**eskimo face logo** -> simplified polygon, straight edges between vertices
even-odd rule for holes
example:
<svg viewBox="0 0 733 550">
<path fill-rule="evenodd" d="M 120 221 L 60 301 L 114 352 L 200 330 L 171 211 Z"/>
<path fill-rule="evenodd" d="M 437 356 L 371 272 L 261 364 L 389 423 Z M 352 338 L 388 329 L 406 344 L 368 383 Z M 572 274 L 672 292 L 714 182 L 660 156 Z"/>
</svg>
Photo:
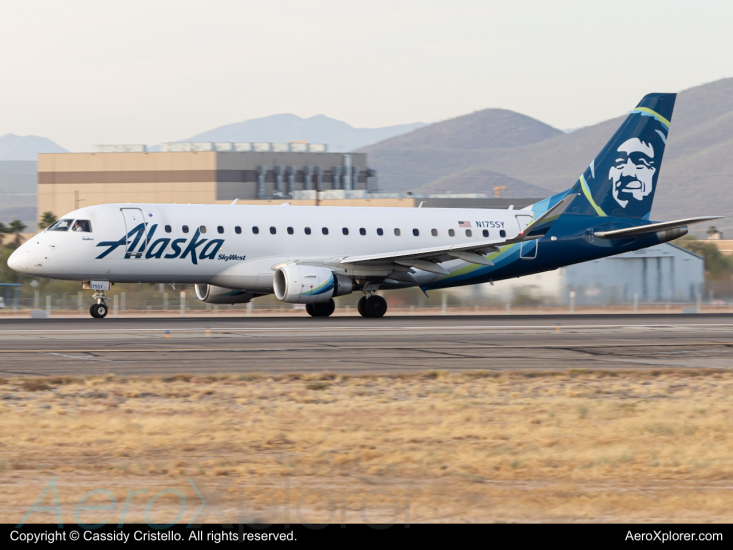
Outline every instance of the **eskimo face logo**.
<svg viewBox="0 0 733 550">
<path fill-rule="evenodd" d="M 612 196 L 622 208 L 626 208 L 630 200 L 641 201 L 653 191 L 654 177 L 657 172 L 654 158 L 655 152 L 650 142 L 646 143 L 637 138 L 630 138 L 618 147 L 615 162 L 609 171 L 609 178 L 612 182 Z"/>
</svg>

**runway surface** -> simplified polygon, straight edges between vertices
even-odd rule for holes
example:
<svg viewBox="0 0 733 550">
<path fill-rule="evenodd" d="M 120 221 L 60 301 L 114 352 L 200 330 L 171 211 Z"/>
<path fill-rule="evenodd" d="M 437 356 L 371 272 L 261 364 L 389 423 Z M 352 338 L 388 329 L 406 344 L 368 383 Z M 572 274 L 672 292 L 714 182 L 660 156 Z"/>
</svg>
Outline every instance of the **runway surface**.
<svg viewBox="0 0 733 550">
<path fill-rule="evenodd" d="M 278 373 L 303 372 L 374 373 L 412 372 L 434 370 L 537 370 L 570 369 L 731 368 L 733 364 L 733 314 L 697 314 L 693 315 L 573 315 L 551 316 L 388 316 L 381 319 L 342 317 L 319 319 L 246 317 L 141 319 L 0 319 L 0 376 L 93 375 L 103 374 L 138 375 L 188 373 Z"/>
</svg>

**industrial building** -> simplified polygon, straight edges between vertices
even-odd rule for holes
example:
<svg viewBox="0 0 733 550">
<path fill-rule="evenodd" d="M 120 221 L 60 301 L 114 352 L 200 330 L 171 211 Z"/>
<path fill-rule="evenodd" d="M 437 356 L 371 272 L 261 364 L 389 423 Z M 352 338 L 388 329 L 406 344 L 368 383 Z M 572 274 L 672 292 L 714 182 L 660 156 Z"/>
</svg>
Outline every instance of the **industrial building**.
<svg viewBox="0 0 733 550">
<path fill-rule="evenodd" d="M 522 208 L 545 197 L 518 199 L 494 198 L 487 195 L 382 193 L 378 192 L 377 172 L 368 167 L 366 153 L 329 153 L 325 144 L 285 143 L 183 143 L 163 144 L 161 152 L 147 151 L 144 145 L 104 145 L 93 153 L 39 154 L 38 159 L 38 213 L 51 212 L 57 216 L 83 206 L 114 203 L 165 203 L 228 204 L 238 198 L 238 204 L 277 204 L 288 202 L 294 205 L 469 208 Z"/>
<path fill-rule="evenodd" d="M 664 244 L 601 259 L 568 266 L 551 271 L 514 279 L 496 282 L 494 287 L 482 284 L 480 291 L 484 296 L 507 299 L 520 294 L 536 299 L 541 299 L 553 304 L 568 304 L 572 290 L 576 305 L 607 305 L 631 303 L 635 301 L 644 302 L 693 302 L 703 295 L 705 283 L 704 270 L 704 258 L 672 243 Z"/>
<path fill-rule="evenodd" d="M 149 152 L 134 146 L 103 146 L 95 153 L 40 154 L 38 158 L 38 213 L 50 211 L 58 216 L 79 207 L 97 204 L 139 202 L 162 203 L 230 203 L 236 198 L 244 203 L 267 200 L 278 202 L 294 198 L 302 204 L 315 204 L 319 197 L 318 192 L 336 192 L 332 199 L 364 198 L 370 181 L 377 174 L 367 167 L 365 153 L 329 153 L 321 144 L 206 144 L 186 143 L 168 147 L 169 151 Z"/>
</svg>

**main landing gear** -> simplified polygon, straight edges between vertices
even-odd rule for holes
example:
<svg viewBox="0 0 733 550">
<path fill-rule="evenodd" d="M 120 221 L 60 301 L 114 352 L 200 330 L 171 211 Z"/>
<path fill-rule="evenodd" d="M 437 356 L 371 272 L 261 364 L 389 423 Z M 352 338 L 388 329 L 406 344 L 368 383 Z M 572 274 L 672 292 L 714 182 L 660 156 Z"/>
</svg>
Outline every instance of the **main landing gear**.
<svg viewBox="0 0 733 550">
<path fill-rule="evenodd" d="M 335 303 L 333 299 L 331 299 L 327 302 L 310 304 L 306 304 L 306 310 L 309 315 L 313 317 L 327 317 L 331 315 L 335 310 Z"/>
<path fill-rule="evenodd" d="M 364 296 L 359 300 L 357 308 L 360 314 L 364 317 L 378 318 L 384 316 L 387 310 L 387 303 L 385 299 L 378 295 L 370 294 Z M 306 304 L 306 311 L 312 317 L 329 317 L 335 310 L 335 301 L 332 299 L 327 302 L 321 303 Z"/>
<path fill-rule="evenodd" d="M 108 307 L 106 303 L 106 298 L 103 291 L 99 291 L 101 292 L 96 292 L 92 297 L 97 300 L 97 303 L 91 305 L 89 310 L 92 317 L 97 318 L 103 318 L 107 316 L 108 312 Z"/>
<path fill-rule="evenodd" d="M 363 296 L 359 301 L 357 307 L 360 314 L 364 317 L 371 317 L 376 318 L 384 316 L 387 310 L 387 302 L 383 297 L 373 294 Z"/>
</svg>

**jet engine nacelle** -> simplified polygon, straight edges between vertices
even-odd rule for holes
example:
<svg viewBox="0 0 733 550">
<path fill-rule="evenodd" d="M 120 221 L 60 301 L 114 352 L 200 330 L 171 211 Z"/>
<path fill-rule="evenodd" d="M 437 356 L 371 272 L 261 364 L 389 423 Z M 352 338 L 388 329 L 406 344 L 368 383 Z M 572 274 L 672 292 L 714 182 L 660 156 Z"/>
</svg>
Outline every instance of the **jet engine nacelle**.
<svg viewBox="0 0 733 550">
<path fill-rule="evenodd" d="M 273 287 L 275 295 L 279 300 L 289 303 L 317 303 L 328 302 L 332 297 L 352 293 L 353 283 L 350 278 L 336 274 L 329 269 L 305 265 L 289 264 L 278 268 L 274 276 Z"/>
<path fill-rule="evenodd" d="M 195 291 L 197 298 L 203 302 L 215 304 L 236 304 L 249 302 L 257 294 L 240 290 L 236 290 L 205 284 L 195 284 Z"/>
</svg>

